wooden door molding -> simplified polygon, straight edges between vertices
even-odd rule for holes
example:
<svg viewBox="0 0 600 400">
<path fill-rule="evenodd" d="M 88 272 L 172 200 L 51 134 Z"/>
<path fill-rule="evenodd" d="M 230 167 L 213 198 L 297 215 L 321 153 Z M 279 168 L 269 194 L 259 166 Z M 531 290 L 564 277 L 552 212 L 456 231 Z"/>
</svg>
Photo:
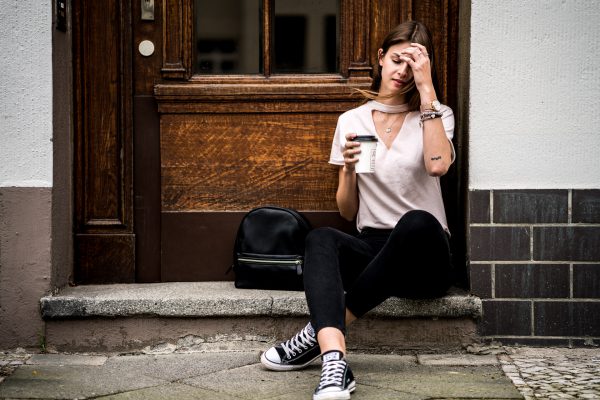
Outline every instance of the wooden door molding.
<svg viewBox="0 0 600 400">
<path fill-rule="evenodd" d="M 193 0 L 164 0 L 163 37 L 163 63 L 161 71 L 163 79 L 186 81 L 193 76 L 193 56 L 194 42 Z M 349 79 L 369 79 L 372 69 L 369 59 L 370 47 L 369 34 L 369 25 L 371 0 L 341 0 L 340 5 L 341 10 L 340 33 L 341 42 L 340 46 L 340 74 L 331 74 L 329 78 L 334 77 L 340 82 Z M 270 77 L 270 38 L 269 31 L 271 22 L 267 15 L 271 12 L 274 0 L 262 0 L 265 19 L 263 26 L 264 65 L 265 65 L 264 77 Z M 205 77 L 208 83 L 231 81 L 237 83 L 240 77 L 230 78 L 221 75 L 220 77 Z M 309 79 L 319 84 L 324 76 L 317 76 Z M 202 78 L 196 76 L 196 83 L 201 83 Z"/>
<path fill-rule="evenodd" d="M 340 62 L 341 72 L 344 77 L 353 78 L 366 78 L 370 80 L 372 70 L 372 66 L 369 60 L 370 46 L 369 37 L 370 31 L 371 1 L 367 0 L 360 0 L 356 1 L 342 1 L 341 6 L 341 25 Z"/>
<path fill-rule="evenodd" d="M 169 79 L 184 80 L 189 78 L 192 73 L 192 52 L 194 48 L 193 43 L 193 15 L 192 4 L 193 0 L 163 0 L 163 52 L 162 50 L 163 58 L 161 73 L 163 79 Z"/>
<path fill-rule="evenodd" d="M 458 37 L 458 0 L 443 0 L 439 2 L 408 0 L 342 0 L 340 4 L 340 74 L 296 75 L 270 75 L 268 70 L 261 76 L 193 75 L 193 0 L 164 0 L 163 35 L 163 62 L 161 71 L 164 81 L 155 85 L 155 93 L 161 113 L 177 112 L 179 106 L 189 112 L 194 110 L 188 103 L 244 100 L 248 99 L 254 102 L 281 100 L 281 96 L 294 100 L 316 96 L 318 100 L 338 101 L 349 94 L 354 88 L 365 89 L 370 86 L 373 67 L 377 65 L 376 49 L 389 30 L 404 20 L 415 19 L 423 22 L 430 27 L 436 47 L 435 51 L 437 59 L 435 67 L 440 81 L 440 99 L 450 106 L 456 108 Z M 264 56 L 265 66 L 269 65 L 270 56 L 267 51 Z M 266 13 L 273 0 L 264 0 Z M 264 38 L 268 50 L 269 35 L 265 33 Z"/>
<path fill-rule="evenodd" d="M 133 282 L 135 269 L 132 194 L 132 134 L 131 107 L 132 93 L 131 70 L 131 17 L 129 2 L 111 0 L 102 2 L 73 1 L 73 36 L 75 127 L 74 183 L 75 199 L 75 281 L 87 283 Z"/>
</svg>

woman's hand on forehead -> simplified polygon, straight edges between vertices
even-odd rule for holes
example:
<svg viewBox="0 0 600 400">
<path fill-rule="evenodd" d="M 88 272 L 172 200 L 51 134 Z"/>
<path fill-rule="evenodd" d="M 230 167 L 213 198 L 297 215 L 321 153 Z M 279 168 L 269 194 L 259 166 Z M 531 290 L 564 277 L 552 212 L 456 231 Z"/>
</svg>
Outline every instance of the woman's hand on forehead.
<svg viewBox="0 0 600 400">
<path fill-rule="evenodd" d="M 433 88 L 431 74 L 431 68 L 429 56 L 426 47 L 418 43 L 411 43 L 411 45 L 403 49 L 401 53 L 402 54 L 401 58 L 409 64 L 413 72 L 413 78 L 419 91 L 425 88 L 428 92 Z"/>
</svg>

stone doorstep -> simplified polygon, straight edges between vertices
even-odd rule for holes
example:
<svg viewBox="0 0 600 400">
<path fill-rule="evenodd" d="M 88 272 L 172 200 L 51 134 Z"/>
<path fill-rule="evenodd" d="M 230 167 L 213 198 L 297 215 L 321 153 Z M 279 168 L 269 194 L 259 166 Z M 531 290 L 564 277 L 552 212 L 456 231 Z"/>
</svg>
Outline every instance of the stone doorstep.
<svg viewBox="0 0 600 400">
<path fill-rule="evenodd" d="M 47 320 L 73 319 L 107 317 L 153 317 L 194 318 L 247 317 L 300 317 L 309 315 L 303 292 L 236 289 L 232 282 L 179 282 L 173 283 L 92 285 L 63 288 L 58 294 L 44 297 L 40 300 L 42 317 Z M 446 296 L 438 299 L 416 300 L 397 298 L 390 298 L 366 315 L 377 318 L 480 318 L 482 313 L 482 303 L 478 297 L 472 296 L 459 289 L 452 288 Z"/>
<path fill-rule="evenodd" d="M 58 351 L 144 351 L 153 352 L 263 350 L 272 344 L 290 337 L 305 324 L 309 314 L 303 292 L 236 289 L 232 282 L 188 282 L 184 283 L 92 285 L 65 288 L 58 294 L 41 298 L 41 313 L 46 322 L 46 342 L 49 347 Z M 482 315 L 481 299 L 453 289 L 446 297 L 428 300 L 414 300 L 391 298 L 353 324 L 347 335 L 349 348 L 370 351 L 428 351 L 434 350 L 455 351 L 476 340 L 476 319 Z"/>
</svg>

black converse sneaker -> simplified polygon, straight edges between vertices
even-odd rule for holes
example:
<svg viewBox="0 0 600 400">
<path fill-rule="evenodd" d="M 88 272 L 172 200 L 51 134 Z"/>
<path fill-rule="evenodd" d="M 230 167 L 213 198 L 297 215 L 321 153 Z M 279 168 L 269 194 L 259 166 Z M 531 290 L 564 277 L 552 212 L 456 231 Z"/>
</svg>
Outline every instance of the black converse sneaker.
<svg viewBox="0 0 600 400">
<path fill-rule="evenodd" d="M 302 369 L 320 356 L 320 349 L 315 334 L 314 330 L 310 322 L 305 327 L 289 340 L 271 348 L 264 352 L 261 356 L 261 362 L 266 368 L 277 371 L 285 371 Z"/>
<path fill-rule="evenodd" d="M 350 399 L 351 393 L 355 390 L 356 386 L 355 380 L 352 372 L 343 358 L 343 353 L 339 351 L 334 350 L 324 353 L 321 358 L 323 363 L 320 382 L 313 396 L 313 400 L 317 400 Z"/>
</svg>

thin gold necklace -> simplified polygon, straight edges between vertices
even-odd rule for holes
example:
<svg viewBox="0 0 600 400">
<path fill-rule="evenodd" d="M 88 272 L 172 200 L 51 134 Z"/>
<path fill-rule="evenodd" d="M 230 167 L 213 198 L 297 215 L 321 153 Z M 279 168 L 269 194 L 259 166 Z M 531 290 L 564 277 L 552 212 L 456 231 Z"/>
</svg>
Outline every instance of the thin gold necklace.
<svg viewBox="0 0 600 400">
<path fill-rule="evenodd" d="M 392 129 L 393 125 L 397 122 L 402 114 L 404 114 L 404 112 L 399 112 L 401 113 L 396 113 L 396 116 L 390 125 L 386 128 L 385 129 L 385 133 L 388 134 L 392 131 Z"/>
</svg>

